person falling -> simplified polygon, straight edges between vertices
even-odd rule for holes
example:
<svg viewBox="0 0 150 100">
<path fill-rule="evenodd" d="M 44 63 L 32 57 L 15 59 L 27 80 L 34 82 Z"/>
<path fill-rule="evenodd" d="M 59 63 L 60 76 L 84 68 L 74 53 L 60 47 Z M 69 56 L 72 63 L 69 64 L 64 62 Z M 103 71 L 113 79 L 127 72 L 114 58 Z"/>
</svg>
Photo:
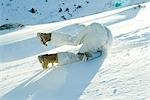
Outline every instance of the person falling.
<svg viewBox="0 0 150 100">
<path fill-rule="evenodd" d="M 48 42 L 49 43 L 57 47 L 59 47 L 65 45 L 70 45 L 77 46 L 81 45 L 77 53 L 67 52 L 61 52 L 54 54 L 57 56 L 53 58 L 56 59 L 57 59 L 58 64 L 61 65 L 76 62 L 81 60 L 84 61 L 88 61 L 90 57 L 91 58 L 94 58 L 96 54 L 97 55 L 101 55 L 103 53 L 101 52 L 107 51 L 107 50 L 111 45 L 113 40 L 112 37 L 111 31 L 105 26 L 101 24 L 97 23 L 92 23 L 92 24 L 85 26 L 86 25 L 77 24 L 73 25 L 77 27 L 76 30 L 78 32 L 72 33 L 68 33 L 59 31 L 55 31 L 48 33 L 37 33 L 37 35 L 42 43 L 43 45 L 47 46 Z M 41 58 L 44 57 L 42 58 L 46 57 L 44 55 L 40 55 Z M 52 59 L 48 59 L 48 60 L 53 60 L 52 57 L 48 57 Z M 71 26 L 67 26 L 63 28 L 68 28 Z M 48 68 L 47 66 L 43 66 L 43 68 Z M 47 63 L 46 60 L 41 62 L 45 63 L 43 62 Z M 47 55 L 51 56 L 51 54 L 49 54 Z M 72 31 L 74 31 L 73 29 Z M 54 55 L 53 53 L 52 55 Z M 48 61 L 50 62 L 52 61 Z"/>
</svg>

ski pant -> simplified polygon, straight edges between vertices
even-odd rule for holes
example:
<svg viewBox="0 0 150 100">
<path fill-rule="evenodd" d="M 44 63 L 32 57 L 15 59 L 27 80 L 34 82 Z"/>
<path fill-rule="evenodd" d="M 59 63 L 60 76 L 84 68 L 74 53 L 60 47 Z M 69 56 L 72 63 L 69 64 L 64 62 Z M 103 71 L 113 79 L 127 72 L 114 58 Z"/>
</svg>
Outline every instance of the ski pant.
<svg viewBox="0 0 150 100">
<path fill-rule="evenodd" d="M 58 55 L 58 64 L 60 65 L 64 65 L 73 63 L 81 61 L 86 61 L 91 60 L 95 58 L 100 57 L 102 55 L 102 51 L 97 51 L 99 52 L 88 52 L 86 56 L 86 54 L 77 54 L 79 53 L 75 54 L 77 53 L 67 52 L 60 52 L 56 55 Z"/>
<path fill-rule="evenodd" d="M 74 63 L 80 61 L 80 59 L 77 54 L 70 52 L 61 52 L 57 54 L 58 56 L 58 64 L 61 65 L 69 64 Z"/>
</svg>

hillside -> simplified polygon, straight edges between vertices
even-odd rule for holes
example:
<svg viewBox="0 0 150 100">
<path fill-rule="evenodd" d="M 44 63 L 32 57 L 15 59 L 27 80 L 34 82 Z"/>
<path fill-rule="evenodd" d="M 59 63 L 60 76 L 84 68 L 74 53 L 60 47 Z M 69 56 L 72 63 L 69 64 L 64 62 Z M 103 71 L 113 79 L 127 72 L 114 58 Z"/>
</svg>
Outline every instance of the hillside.
<svg viewBox="0 0 150 100">
<path fill-rule="evenodd" d="M 106 11 L 105 12 L 79 18 L 52 23 L 32 25 L 28 25 L 18 30 L 14 29 L 0 31 L 0 100 L 79 100 L 145 100 L 150 100 L 150 62 L 150 22 L 149 15 L 150 3 L 148 2 L 140 5 L 134 5 L 118 9 Z M 106 25 L 111 31 L 114 39 L 112 47 L 109 50 L 109 52 L 105 53 L 100 57 L 96 59 L 86 62 L 80 62 L 57 67 L 43 72 L 41 65 L 38 60 L 36 56 L 43 54 L 56 52 L 58 51 L 70 49 L 70 47 L 66 46 L 54 49 L 54 47 L 50 44 L 46 47 L 42 46 L 36 36 L 37 32 L 50 32 L 55 30 L 63 32 L 68 32 L 73 34 L 77 30 L 76 23 L 87 25 L 94 22 L 101 23 Z M 62 28 L 66 26 L 69 28 Z M 94 14 L 96 12 L 93 10 Z M 33 23 L 37 23 L 36 21 Z"/>
<path fill-rule="evenodd" d="M 34 24 L 40 24 L 45 23 L 54 22 L 71 19 L 81 17 L 98 13 L 106 11 L 112 9 L 114 9 L 122 7 L 139 3 L 147 2 L 149 0 L 131 0 L 133 1 L 127 0 L 102 0 L 104 1 L 98 0 L 56 0 L 1 0 L 0 3 L 0 25 L 2 25 L 8 23 L 19 23 L 24 25 L 29 24 L 27 25 Z"/>
</svg>

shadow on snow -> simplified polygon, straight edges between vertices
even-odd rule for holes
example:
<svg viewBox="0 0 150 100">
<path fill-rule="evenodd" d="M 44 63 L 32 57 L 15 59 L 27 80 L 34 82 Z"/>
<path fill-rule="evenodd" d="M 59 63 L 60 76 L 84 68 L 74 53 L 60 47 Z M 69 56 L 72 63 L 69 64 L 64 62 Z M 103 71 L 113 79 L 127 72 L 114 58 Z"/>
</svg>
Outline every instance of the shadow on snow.
<svg viewBox="0 0 150 100">
<path fill-rule="evenodd" d="M 49 70 L 43 73 L 45 75 L 42 75 L 40 71 L 38 74 L 30 79 L 21 85 L 17 87 L 13 90 L 8 93 L 2 97 L 2 100 L 7 100 L 11 99 L 18 100 L 26 100 L 30 99 L 35 100 L 42 100 L 40 99 L 47 100 L 45 99 L 54 100 L 77 100 L 83 92 L 87 86 L 88 86 L 100 67 L 101 67 L 106 57 L 106 54 L 103 54 L 102 56 L 96 59 L 86 62 L 82 62 L 76 63 L 69 65 L 61 66 L 57 67 L 52 70 Z"/>
</svg>

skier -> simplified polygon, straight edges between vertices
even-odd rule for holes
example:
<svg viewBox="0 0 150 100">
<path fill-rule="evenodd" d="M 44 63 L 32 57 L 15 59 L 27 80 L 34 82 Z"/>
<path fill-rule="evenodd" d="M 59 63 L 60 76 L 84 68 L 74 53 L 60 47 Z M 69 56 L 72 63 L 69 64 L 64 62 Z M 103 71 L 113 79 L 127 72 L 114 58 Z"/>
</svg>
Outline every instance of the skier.
<svg viewBox="0 0 150 100">
<path fill-rule="evenodd" d="M 81 60 L 86 61 L 90 59 L 92 59 L 101 55 L 103 51 L 107 51 L 107 49 L 111 46 L 112 40 L 112 35 L 109 29 L 105 26 L 101 24 L 97 23 L 93 23 L 91 24 L 86 26 L 82 25 L 76 25 L 80 27 L 77 33 L 75 34 L 63 33 L 55 31 L 50 33 L 47 33 L 49 34 L 49 38 L 48 41 L 44 41 L 47 40 L 43 37 L 47 35 L 47 34 L 43 35 L 43 33 L 38 33 L 38 37 L 39 37 L 41 41 L 45 43 L 49 41 L 52 44 L 57 46 L 68 45 L 73 45 L 78 47 L 78 52 L 62 52 L 56 53 L 56 56 L 58 60 L 58 64 L 61 65 L 76 62 Z M 43 56 L 45 55 L 41 56 L 39 57 L 45 57 Z M 50 57 L 50 54 L 49 55 Z"/>
</svg>

